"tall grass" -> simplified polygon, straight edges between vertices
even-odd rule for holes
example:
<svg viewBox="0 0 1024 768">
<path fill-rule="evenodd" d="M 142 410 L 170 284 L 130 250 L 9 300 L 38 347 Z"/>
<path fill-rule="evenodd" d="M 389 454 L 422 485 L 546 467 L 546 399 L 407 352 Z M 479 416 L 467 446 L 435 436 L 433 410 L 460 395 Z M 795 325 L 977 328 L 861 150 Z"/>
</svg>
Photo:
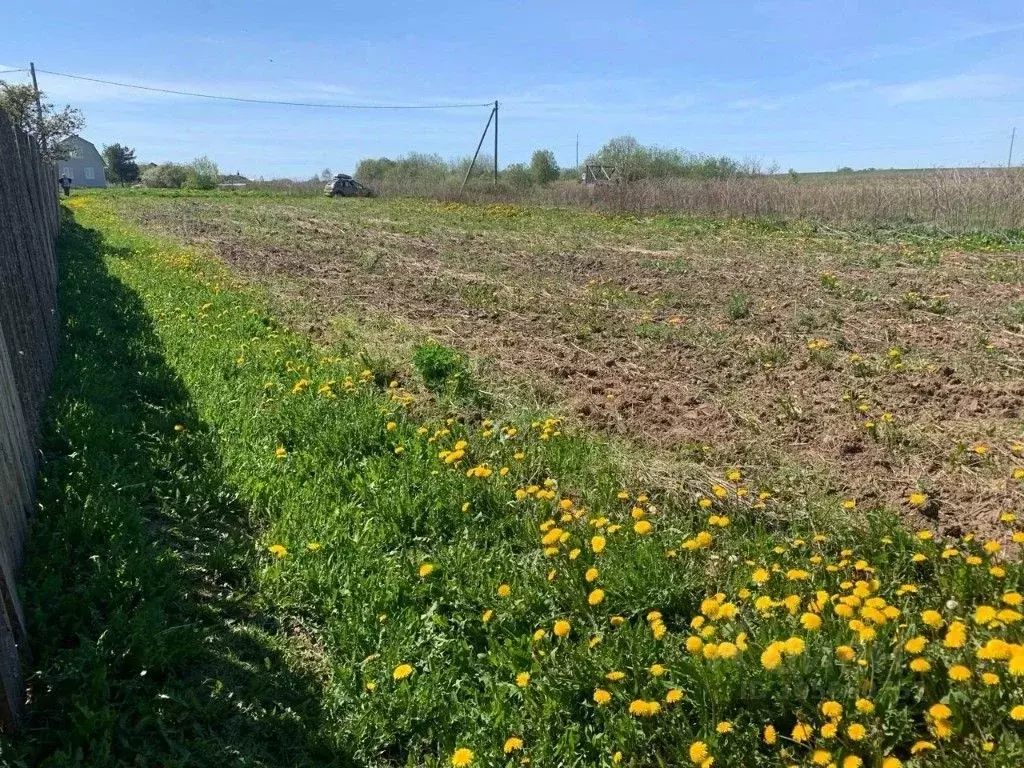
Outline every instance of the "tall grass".
<svg viewBox="0 0 1024 768">
<path fill-rule="evenodd" d="M 612 213 L 639 215 L 662 213 L 684 213 L 717 217 L 760 217 L 809 220 L 817 223 L 839 226 L 925 226 L 952 233 L 1024 227 L 1024 169 L 953 169 L 933 171 L 800 176 L 795 182 L 790 177 L 762 176 L 709 180 L 672 179 L 613 185 L 587 185 L 571 182 L 521 188 L 475 180 L 460 197 L 458 184 L 396 183 L 381 186 L 378 192 L 385 196 L 421 196 L 472 202 L 497 202 L 582 207 Z"/>
</svg>

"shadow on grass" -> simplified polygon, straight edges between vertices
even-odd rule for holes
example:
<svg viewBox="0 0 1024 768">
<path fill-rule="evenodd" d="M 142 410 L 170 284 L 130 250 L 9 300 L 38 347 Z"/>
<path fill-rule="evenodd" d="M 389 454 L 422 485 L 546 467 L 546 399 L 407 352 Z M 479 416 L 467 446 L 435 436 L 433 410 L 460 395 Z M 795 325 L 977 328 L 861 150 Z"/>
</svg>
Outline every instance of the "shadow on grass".
<svg viewBox="0 0 1024 768">
<path fill-rule="evenodd" d="M 282 766 L 350 764 L 327 740 L 320 704 L 326 682 L 311 648 L 303 658 L 259 603 L 249 579 L 255 558 L 250 517 L 223 479 L 213 437 L 206 432 L 183 385 L 162 357 L 161 346 L 139 297 L 107 272 L 103 258 L 131 258 L 104 242 L 99 232 L 82 228 L 66 209 L 60 241 L 61 267 L 62 356 L 44 419 L 44 462 L 27 554 L 23 593 L 31 631 L 26 732 L 0 741 L 0 759 L 12 765 Z"/>
</svg>

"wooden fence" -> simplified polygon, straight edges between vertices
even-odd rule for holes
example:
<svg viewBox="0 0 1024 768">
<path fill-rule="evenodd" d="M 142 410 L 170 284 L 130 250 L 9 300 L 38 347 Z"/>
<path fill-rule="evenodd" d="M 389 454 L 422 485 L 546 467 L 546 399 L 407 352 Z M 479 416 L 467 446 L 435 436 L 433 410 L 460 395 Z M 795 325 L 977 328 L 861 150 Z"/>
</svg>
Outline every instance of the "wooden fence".
<svg viewBox="0 0 1024 768">
<path fill-rule="evenodd" d="M 27 522 L 33 503 L 39 452 L 39 419 L 56 359 L 58 339 L 56 245 L 59 215 L 54 167 L 43 159 L 34 140 L 16 129 L 0 110 L 0 724 L 6 731 L 18 728 L 24 695 L 18 650 L 26 636 L 24 617 L 15 584 L 20 570 Z"/>
</svg>

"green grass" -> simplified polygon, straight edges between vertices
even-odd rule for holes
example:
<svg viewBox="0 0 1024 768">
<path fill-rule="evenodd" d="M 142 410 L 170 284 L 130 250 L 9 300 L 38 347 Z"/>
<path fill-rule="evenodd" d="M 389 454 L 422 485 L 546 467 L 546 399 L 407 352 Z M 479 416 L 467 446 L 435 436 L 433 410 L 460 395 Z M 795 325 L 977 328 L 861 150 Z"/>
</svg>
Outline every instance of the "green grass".
<svg viewBox="0 0 1024 768">
<path fill-rule="evenodd" d="M 940 700 L 953 708 L 956 740 L 940 741 L 932 765 L 1009 765 L 1024 757 L 1020 728 L 1006 714 L 1024 695 L 1004 661 L 977 661 L 973 650 L 990 637 L 1020 644 L 1022 623 L 972 624 L 974 606 L 1021 587 L 1021 570 L 1014 562 L 1001 577 L 976 541 L 957 544 L 980 561 L 940 556 L 941 545 L 908 536 L 884 510 L 844 511 L 827 492 L 782 503 L 740 475 L 709 479 L 703 494 L 651 490 L 647 499 L 608 445 L 534 413 L 493 424 L 474 411 L 447 410 L 414 381 L 321 348 L 282 328 L 268 312 L 266 298 L 208 260 L 124 225 L 99 199 L 81 198 L 61 234 L 64 354 L 46 421 L 46 455 L 24 590 L 32 627 L 30 731 L 2 742 L 5 759 L 27 765 L 449 765 L 456 748 L 471 748 L 481 766 L 518 765 L 520 754 L 504 755 L 504 740 L 517 735 L 535 766 L 691 765 L 691 743 L 705 743 L 719 766 L 806 764 L 812 747 L 787 738 L 798 722 L 824 726 L 819 704 L 834 698 L 868 731 L 865 740 L 820 738 L 812 746 L 873 765 L 929 736 L 925 710 Z M 875 636 L 853 629 L 834 609 L 871 595 L 896 608 L 900 617 L 870 622 Z M 925 607 L 970 624 L 967 648 L 947 648 L 919 616 Z M 930 638 L 931 675 L 910 673 L 902 642 L 919 633 Z M 1005 676 L 1001 686 L 949 682 L 944 671 L 955 662 Z M 686 649 L 700 631 L 703 643 L 750 644 L 729 661 Z M 803 651 L 786 654 L 780 669 L 765 668 L 775 641 L 803 638 Z M 662 702 L 654 717 L 630 716 L 631 700 Z M 769 722 L 782 734 L 774 746 L 760 736 Z M 873 700 L 873 715 L 852 709 L 859 696 Z M 820 631 L 801 626 L 807 613 L 823 617 Z M 853 662 L 836 658 L 839 644 L 853 646 Z M 612 691 L 608 706 L 593 701 L 598 687 Z M 559 620 L 572 623 L 566 638 L 552 636 Z M 402 663 L 414 668 L 407 680 L 391 679 Z M 681 702 L 665 701 L 670 689 L 685 691 Z M 751 582 L 758 567 L 766 568 L 766 584 Z M 592 539 L 600 531 L 608 546 L 598 553 Z M 627 673 L 619 683 L 605 678 L 612 669 Z M 727 599 L 737 615 L 719 610 Z"/>
</svg>

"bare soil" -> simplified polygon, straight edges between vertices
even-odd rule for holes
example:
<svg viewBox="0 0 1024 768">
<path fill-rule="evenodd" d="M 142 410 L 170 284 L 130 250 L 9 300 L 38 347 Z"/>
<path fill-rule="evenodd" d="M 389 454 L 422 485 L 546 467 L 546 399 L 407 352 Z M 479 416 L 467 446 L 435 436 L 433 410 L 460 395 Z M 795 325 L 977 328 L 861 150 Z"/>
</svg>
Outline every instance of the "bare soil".
<svg viewBox="0 0 1024 768">
<path fill-rule="evenodd" d="M 743 222 L 719 223 L 677 219 L 615 219 L 579 212 L 397 201 L 123 199 L 123 214 L 148 227 L 209 248 L 238 273 L 300 303 L 308 331 L 329 336 L 333 317 L 381 318 L 488 360 L 501 378 L 530 382 L 535 391 L 596 429 L 704 463 L 715 471 L 734 465 L 767 482 L 779 465 L 800 465 L 829 490 L 865 505 L 880 503 L 903 509 L 909 518 L 949 533 L 993 531 L 1002 510 L 1023 512 L 1024 484 L 1011 478 L 1024 461 L 1024 255 L 948 239 L 900 238 L 818 232 L 808 227 L 771 228 Z M 911 508 L 906 499 L 915 489 L 929 493 L 924 509 Z"/>
</svg>

